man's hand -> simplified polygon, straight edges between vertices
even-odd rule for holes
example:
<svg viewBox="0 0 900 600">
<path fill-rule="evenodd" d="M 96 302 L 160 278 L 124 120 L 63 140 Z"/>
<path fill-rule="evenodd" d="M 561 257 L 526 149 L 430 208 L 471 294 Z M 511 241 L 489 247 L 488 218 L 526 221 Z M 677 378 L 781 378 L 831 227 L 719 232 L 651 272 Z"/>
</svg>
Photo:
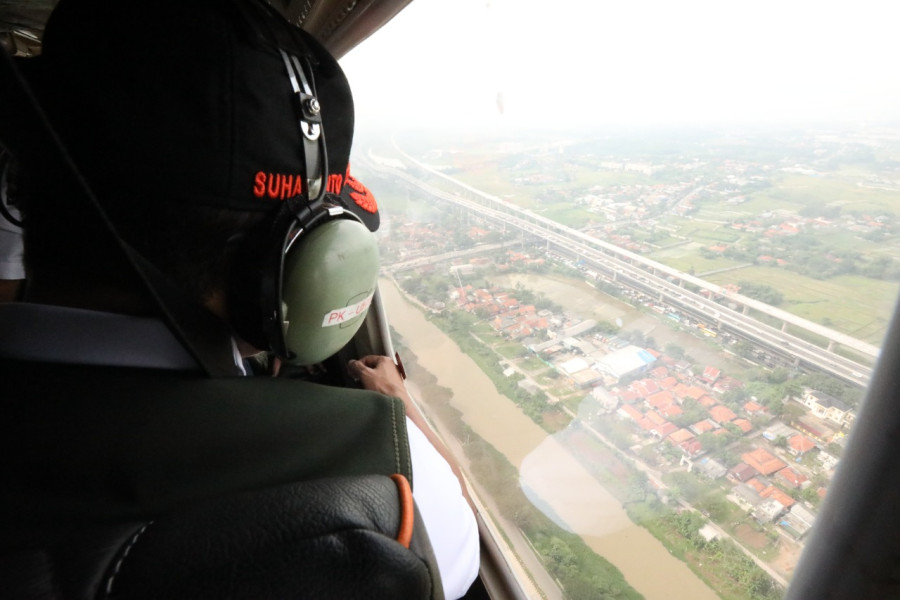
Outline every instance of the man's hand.
<svg viewBox="0 0 900 600">
<path fill-rule="evenodd" d="M 408 406 L 408 395 L 401 375 L 397 367 L 388 356 L 369 355 L 356 360 L 349 360 L 348 367 L 351 375 L 358 378 L 365 389 L 400 398 Z"/>
<path fill-rule="evenodd" d="M 477 512 L 469 495 L 465 480 L 456 461 L 447 448 L 425 421 L 424 417 L 407 392 L 403 379 L 398 367 L 390 357 L 379 355 L 368 355 L 356 360 L 350 360 L 348 366 L 350 374 L 359 378 L 364 388 L 401 399 L 404 404 L 407 416 L 428 440 L 447 462 L 459 482 L 463 496 L 474 512 Z"/>
</svg>

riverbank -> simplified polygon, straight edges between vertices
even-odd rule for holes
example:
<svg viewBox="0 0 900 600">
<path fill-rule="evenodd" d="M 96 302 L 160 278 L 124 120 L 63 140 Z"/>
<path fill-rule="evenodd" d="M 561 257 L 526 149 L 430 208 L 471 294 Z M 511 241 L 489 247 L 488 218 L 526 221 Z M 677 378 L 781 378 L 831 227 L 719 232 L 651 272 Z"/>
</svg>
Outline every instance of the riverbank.
<svg viewBox="0 0 900 600">
<path fill-rule="evenodd" d="M 507 398 L 497 393 L 492 383 L 457 346 L 417 309 L 406 302 L 392 284 L 382 281 L 382 291 L 390 322 L 416 351 L 422 367 L 434 375 L 438 385 L 453 390 L 448 403 L 460 412 L 462 420 L 472 431 L 485 440 L 521 472 L 527 459 L 527 481 L 523 478 L 523 486 L 540 498 L 548 515 L 576 534 L 597 554 L 606 558 L 622 572 L 629 583 L 649 600 L 712 600 L 718 596 L 647 531 L 631 522 L 621 505 L 569 452 L 562 451 L 549 435 L 528 418 Z M 564 483 L 557 478 L 563 473 L 567 479 Z"/>
</svg>

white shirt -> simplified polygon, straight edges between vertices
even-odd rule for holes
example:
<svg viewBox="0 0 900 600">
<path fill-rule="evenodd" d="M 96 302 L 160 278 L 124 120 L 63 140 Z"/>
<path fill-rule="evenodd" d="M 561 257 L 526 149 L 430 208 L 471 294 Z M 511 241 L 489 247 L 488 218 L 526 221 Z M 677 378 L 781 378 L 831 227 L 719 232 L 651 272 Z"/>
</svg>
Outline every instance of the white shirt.
<svg viewBox="0 0 900 600">
<path fill-rule="evenodd" d="M 0 357 L 75 364 L 174 369 L 194 368 L 197 364 L 161 320 L 110 313 L 27 303 L 0 304 Z M 442 579 L 445 597 L 449 600 L 463 596 L 477 576 L 479 565 L 479 549 L 477 525 L 473 514 L 463 496 L 457 479 L 449 465 L 412 421 L 406 418 L 413 474 L 414 497 L 430 539 Z M 236 362 L 240 366 L 239 354 Z"/>
<path fill-rule="evenodd" d="M 16 280 L 25 279 L 23 234 L 20 227 L 9 221 L 2 215 L 0 215 L 0 279 Z M 0 145 L 0 201 L 14 219 L 21 221 L 21 215 L 18 209 L 8 203 L 8 195 L 7 166 L 2 163 L 3 150 Z"/>
</svg>

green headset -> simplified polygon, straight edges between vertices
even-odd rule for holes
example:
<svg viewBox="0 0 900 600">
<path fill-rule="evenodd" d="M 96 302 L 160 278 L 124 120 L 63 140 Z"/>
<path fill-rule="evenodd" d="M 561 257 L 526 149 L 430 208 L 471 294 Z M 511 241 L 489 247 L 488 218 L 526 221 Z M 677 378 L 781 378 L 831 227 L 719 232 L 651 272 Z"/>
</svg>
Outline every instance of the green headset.
<svg viewBox="0 0 900 600">
<path fill-rule="evenodd" d="M 235 256 L 235 265 L 229 286 L 229 304 L 233 307 L 231 321 L 238 334 L 257 348 L 269 351 L 290 364 L 307 365 L 318 363 L 333 355 L 348 343 L 364 321 L 375 292 L 378 272 L 378 249 L 373 232 L 354 211 L 343 188 L 346 184 L 343 173 L 336 177 L 330 172 L 322 112 L 316 93 L 315 71 L 306 56 L 289 53 L 282 44 L 280 50 L 294 98 L 305 165 L 306 186 L 302 195 L 285 200 L 274 215 L 243 237 Z M 311 39 L 303 39 L 304 45 L 313 49 L 316 60 L 334 60 Z M 332 183 L 336 180 L 344 184 L 339 187 Z"/>
</svg>

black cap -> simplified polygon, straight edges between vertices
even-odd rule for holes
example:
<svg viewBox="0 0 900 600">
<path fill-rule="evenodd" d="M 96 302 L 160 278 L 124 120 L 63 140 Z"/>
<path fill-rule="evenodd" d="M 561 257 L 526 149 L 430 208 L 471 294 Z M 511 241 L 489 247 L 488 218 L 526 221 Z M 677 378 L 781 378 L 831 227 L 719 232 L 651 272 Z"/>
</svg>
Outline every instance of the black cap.
<svg viewBox="0 0 900 600">
<path fill-rule="evenodd" d="M 378 225 L 377 207 L 369 192 L 348 174 L 353 128 L 353 103 L 347 80 L 335 59 L 311 36 L 293 26 L 260 0 L 62 0 L 51 15 L 45 30 L 38 90 L 50 118 L 101 203 L 134 202 L 170 202 L 257 211 L 275 210 L 286 201 L 307 201 L 306 159 L 311 147 L 301 133 L 302 105 L 290 77 L 287 56 L 299 57 L 320 110 L 314 117 L 321 120 L 328 191 L 374 231 Z"/>
</svg>

